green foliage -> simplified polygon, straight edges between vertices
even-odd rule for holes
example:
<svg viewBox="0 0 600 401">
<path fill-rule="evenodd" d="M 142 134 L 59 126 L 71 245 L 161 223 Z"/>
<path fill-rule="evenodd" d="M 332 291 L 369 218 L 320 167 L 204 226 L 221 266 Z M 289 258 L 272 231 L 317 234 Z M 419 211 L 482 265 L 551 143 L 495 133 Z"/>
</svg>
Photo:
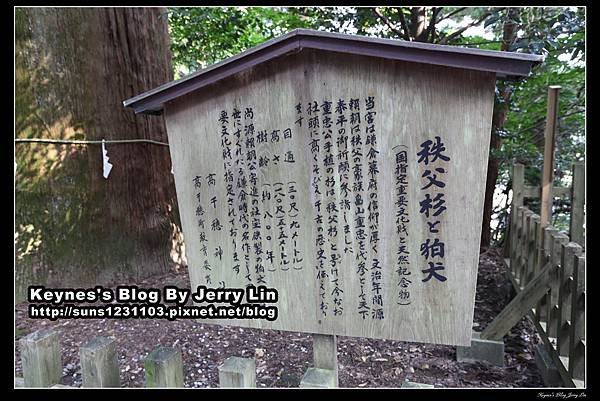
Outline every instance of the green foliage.
<svg viewBox="0 0 600 401">
<path fill-rule="evenodd" d="M 535 69 L 531 77 L 516 83 L 509 83 L 514 92 L 505 126 L 505 136 L 500 154 L 501 168 L 506 173 L 514 162 L 526 165 L 525 176 L 528 185 L 540 185 L 543 157 L 548 85 L 561 85 L 559 100 L 558 125 L 555 155 L 555 186 L 569 186 L 573 162 L 584 160 L 585 144 L 585 13 L 583 8 L 526 8 L 522 15 L 523 32 L 514 46 L 515 50 L 535 52 L 545 55 L 545 61 Z M 570 208 L 568 201 L 555 200 L 553 218 L 553 223 L 561 229 L 568 229 L 568 215 Z M 530 200 L 528 206 L 539 213 L 539 201 Z M 508 179 L 503 180 L 499 179 L 498 185 L 505 186 L 509 185 Z"/>
<path fill-rule="evenodd" d="M 560 85 L 559 126 L 556 147 L 555 185 L 568 185 L 572 163 L 584 158 L 585 56 L 585 9 L 581 7 L 525 7 L 512 10 L 506 7 L 424 7 L 425 29 L 431 24 L 431 31 L 426 35 L 416 38 L 411 36 L 414 28 L 411 18 L 417 8 L 410 7 L 222 7 L 218 8 L 170 8 L 169 17 L 173 46 L 174 63 L 179 71 L 192 71 L 230 56 L 295 28 L 301 27 L 386 38 L 418 40 L 492 50 L 501 50 L 505 28 L 512 23 L 516 30 L 516 41 L 506 44 L 509 51 L 542 54 L 546 57 L 544 62 L 535 69 L 531 77 L 520 81 L 498 81 L 495 102 L 496 110 L 504 108 L 508 111 L 507 119 L 502 127 L 495 127 L 493 131 L 502 138 L 502 147 L 489 155 L 501 161 L 497 185 L 507 193 L 510 186 L 510 166 L 517 161 L 526 165 L 526 180 L 529 185 L 538 185 L 543 162 L 544 133 L 548 85 Z M 494 210 L 493 218 L 500 222 L 494 238 L 501 242 L 506 215 L 507 205 L 503 205 Z M 483 27 L 493 35 L 493 39 L 467 34 L 467 27 Z M 565 224 L 563 213 L 569 206 L 556 203 L 556 224 Z M 505 89 L 513 94 L 508 101 L 498 95 Z"/>
<path fill-rule="evenodd" d="M 169 24 L 172 41 L 173 63 L 176 69 L 176 75 L 180 76 L 184 72 L 192 72 L 234 55 L 295 28 L 315 28 L 311 19 L 294 12 L 289 12 L 285 7 L 200 7 L 196 8 L 169 8 Z"/>
</svg>

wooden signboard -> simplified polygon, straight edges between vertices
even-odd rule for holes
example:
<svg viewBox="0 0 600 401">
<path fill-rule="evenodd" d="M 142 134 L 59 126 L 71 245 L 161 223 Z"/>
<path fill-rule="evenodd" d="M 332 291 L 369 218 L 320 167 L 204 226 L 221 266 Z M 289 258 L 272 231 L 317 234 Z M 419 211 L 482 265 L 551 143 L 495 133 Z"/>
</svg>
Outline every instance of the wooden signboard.
<svg viewBox="0 0 600 401">
<path fill-rule="evenodd" d="M 166 108 L 166 119 L 192 286 L 241 287 L 251 284 L 277 288 L 279 295 L 279 318 L 272 323 L 265 320 L 214 320 L 206 322 L 317 333 L 465 345 L 470 343 L 495 77 L 492 73 L 319 52 L 306 52 L 245 71 L 208 90 L 198 91 L 170 102 Z"/>
</svg>

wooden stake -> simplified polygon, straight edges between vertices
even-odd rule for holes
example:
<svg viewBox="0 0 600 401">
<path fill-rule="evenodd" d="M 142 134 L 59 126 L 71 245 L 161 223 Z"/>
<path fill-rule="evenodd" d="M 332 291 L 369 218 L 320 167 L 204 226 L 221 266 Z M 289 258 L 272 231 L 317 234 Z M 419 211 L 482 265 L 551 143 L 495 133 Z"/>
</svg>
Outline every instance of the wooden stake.
<svg viewBox="0 0 600 401">
<path fill-rule="evenodd" d="M 222 365 L 218 367 L 219 379 L 219 386 L 222 388 L 256 388 L 256 364 L 254 358 L 229 357 Z"/>
<path fill-rule="evenodd" d="M 184 387 L 184 378 L 181 350 L 170 347 L 159 347 L 149 354 L 144 363 L 146 380 L 146 387 L 161 387 L 165 388 L 176 387 Z"/>
<path fill-rule="evenodd" d="M 82 387 L 90 387 L 94 388 L 107 387 L 120 387 L 120 376 L 116 343 L 114 339 L 103 337 L 98 337 L 84 344 L 80 349 L 80 360 L 82 375 Z"/>
<path fill-rule="evenodd" d="M 541 228 L 542 229 L 551 224 L 552 210 L 552 190 L 553 180 L 554 158 L 554 151 L 557 122 L 558 105 L 560 86 L 548 86 L 548 97 L 547 114 L 545 135 L 544 158 L 542 177 L 541 200 L 540 218 Z"/>
<path fill-rule="evenodd" d="M 62 375 L 62 365 L 58 332 L 51 329 L 42 329 L 28 335 L 20 340 L 22 364 L 24 383 L 24 387 L 50 387 L 60 382 Z"/>
</svg>

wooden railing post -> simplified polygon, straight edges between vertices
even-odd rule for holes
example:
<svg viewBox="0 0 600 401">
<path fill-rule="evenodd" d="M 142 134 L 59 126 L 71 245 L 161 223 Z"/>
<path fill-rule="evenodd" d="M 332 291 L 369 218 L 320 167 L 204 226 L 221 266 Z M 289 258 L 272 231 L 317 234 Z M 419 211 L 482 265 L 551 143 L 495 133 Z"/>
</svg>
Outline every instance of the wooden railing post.
<svg viewBox="0 0 600 401">
<path fill-rule="evenodd" d="M 531 253 L 532 257 L 531 264 L 531 275 L 528 282 L 539 272 L 539 250 L 541 241 L 540 224 L 540 216 L 534 213 L 531 217 L 531 223 L 532 225 L 531 230 L 532 234 Z"/>
<path fill-rule="evenodd" d="M 541 198 L 540 216 L 542 229 L 551 224 L 552 214 L 552 191 L 553 179 L 555 139 L 556 133 L 559 96 L 560 86 L 548 86 L 548 97 L 546 123 L 544 153 L 544 159 L 542 175 Z"/>
<path fill-rule="evenodd" d="M 506 248 L 505 256 L 510 258 L 513 254 L 516 242 L 514 236 L 516 224 L 515 220 L 516 218 L 516 212 L 518 207 L 523 205 L 524 175 L 524 165 L 520 164 L 513 164 L 512 169 L 512 196 L 509 227 L 507 235 Z"/>
<path fill-rule="evenodd" d="M 585 246 L 584 231 L 583 225 L 584 221 L 585 186 L 585 167 L 583 163 L 579 162 L 573 164 L 573 179 L 571 189 L 571 206 L 570 233 L 571 241 L 579 244 L 583 247 Z"/>
<path fill-rule="evenodd" d="M 529 276 L 530 271 L 529 267 L 531 259 L 531 248 L 530 244 L 531 238 L 531 233 L 530 229 L 531 219 L 533 212 L 528 209 L 523 210 L 522 233 L 523 231 L 522 240 L 522 249 L 521 278 L 520 285 L 522 289 L 526 286 Z"/>
<path fill-rule="evenodd" d="M 573 276 L 571 291 L 572 291 L 571 306 L 571 332 L 569 340 L 569 373 L 572 378 L 579 380 L 585 380 L 585 279 L 585 254 L 574 257 Z"/>
<path fill-rule="evenodd" d="M 519 206 L 523 206 L 524 195 L 525 179 L 524 181 L 525 165 L 517 163 L 513 165 L 513 177 L 512 188 L 513 192 L 512 197 L 512 207 L 516 210 Z"/>
<path fill-rule="evenodd" d="M 546 331 L 549 338 L 558 338 L 558 333 L 559 321 L 560 321 L 558 301 L 559 297 L 559 278 L 562 273 L 564 266 L 561 265 L 562 250 L 563 250 L 562 246 L 568 243 L 569 239 L 567 235 L 558 233 L 560 234 L 552 234 L 552 243 L 553 241 L 551 256 L 551 262 L 553 266 L 559 266 L 559 273 L 555 279 L 550 284 L 550 294 L 548 308 L 548 320 L 547 329 Z"/>
<path fill-rule="evenodd" d="M 553 242 L 552 241 L 552 235 L 558 232 L 554 227 L 550 226 L 542 229 L 542 239 L 541 243 L 542 245 L 539 254 L 539 270 L 541 271 L 545 265 L 550 262 L 551 251 Z M 548 299 L 547 294 L 539 300 L 541 301 L 536 305 L 536 315 L 538 322 L 547 322 L 548 317 L 547 312 Z"/>
<path fill-rule="evenodd" d="M 561 262 L 562 268 L 559 275 L 559 296 L 558 300 L 559 312 L 559 320 L 557 342 L 557 350 L 560 356 L 568 356 L 569 352 L 568 348 L 570 344 L 570 322 L 571 314 L 573 270 L 575 257 L 582 253 L 582 249 L 580 245 L 570 241 L 567 245 L 563 245 Z"/>
<path fill-rule="evenodd" d="M 514 248 L 514 256 L 513 269 L 512 269 L 519 284 L 520 288 L 522 288 L 521 266 L 522 262 L 522 254 L 523 248 L 522 244 L 524 228 L 523 230 L 523 214 L 526 208 L 522 206 L 518 206 L 515 216 L 516 224 L 514 234 L 515 243 Z"/>
</svg>

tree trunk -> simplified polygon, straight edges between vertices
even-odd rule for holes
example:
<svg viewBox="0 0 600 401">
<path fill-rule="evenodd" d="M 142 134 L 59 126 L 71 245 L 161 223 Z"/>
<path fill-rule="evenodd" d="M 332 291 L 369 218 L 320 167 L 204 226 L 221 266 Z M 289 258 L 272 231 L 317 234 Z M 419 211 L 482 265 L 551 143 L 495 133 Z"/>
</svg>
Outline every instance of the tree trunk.
<svg viewBox="0 0 600 401">
<path fill-rule="evenodd" d="M 96 145 L 80 146 L 17 144 L 16 211 L 17 276 L 23 284 L 42 283 L 66 285 L 105 283 L 164 272 L 181 260 L 181 242 L 175 193 L 168 147 L 138 143 L 106 145 L 113 168 L 107 180 L 103 178 L 101 147 Z M 149 139 L 168 142 L 163 117 L 137 116 L 121 105 L 123 100 L 171 80 L 172 74 L 166 10 L 157 8 L 37 8 L 17 10 L 16 25 L 17 137 L 76 139 Z"/>
<path fill-rule="evenodd" d="M 410 20 L 410 34 L 413 39 L 419 41 L 424 41 L 422 37 L 425 32 L 426 8 L 424 7 L 411 7 L 410 12 L 411 15 Z"/>
<path fill-rule="evenodd" d="M 487 174 L 481 237 L 480 247 L 482 251 L 490 247 L 491 239 L 491 218 L 493 210 L 493 197 L 496 186 L 500 162 L 495 156 L 495 152 L 501 148 L 502 142 L 501 138 L 497 133 L 504 127 L 512 93 L 508 85 L 499 85 L 497 98 L 494 106 L 492 124 L 492 130 L 490 144 L 490 151 Z M 501 47 L 501 51 L 508 51 L 515 40 L 518 26 L 516 21 L 519 17 L 519 8 L 509 8 L 506 19 L 503 25 L 503 41 Z"/>
</svg>

